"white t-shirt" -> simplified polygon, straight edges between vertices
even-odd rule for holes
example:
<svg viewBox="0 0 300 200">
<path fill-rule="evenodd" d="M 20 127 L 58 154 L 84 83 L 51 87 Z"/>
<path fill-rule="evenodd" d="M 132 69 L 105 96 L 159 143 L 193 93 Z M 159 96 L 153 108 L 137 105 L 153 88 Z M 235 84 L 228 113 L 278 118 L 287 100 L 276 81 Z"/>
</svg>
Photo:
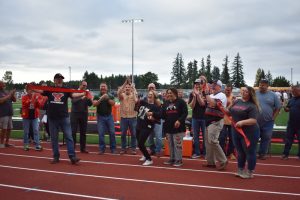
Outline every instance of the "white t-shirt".
<svg viewBox="0 0 300 200">
<path fill-rule="evenodd" d="M 226 107 L 227 103 L 227 99 L 225 94 L 221 92 L 217 93 L 216 95 L 212 94 L 211 93 L 210 98 L 215 99 L 217 99 L 221 100 L 223 107 Z"/>
<path fill-rule="evenodd" d="M 283 93 L 283 97 L 286 101 L 288 98 L 288 96 L 286 92 Z"/>
<path fill-rule="evenodd" d="M 276 91 L 275 93 L 280 100 L 282 95 L 280 92 Z"/>
</svg>

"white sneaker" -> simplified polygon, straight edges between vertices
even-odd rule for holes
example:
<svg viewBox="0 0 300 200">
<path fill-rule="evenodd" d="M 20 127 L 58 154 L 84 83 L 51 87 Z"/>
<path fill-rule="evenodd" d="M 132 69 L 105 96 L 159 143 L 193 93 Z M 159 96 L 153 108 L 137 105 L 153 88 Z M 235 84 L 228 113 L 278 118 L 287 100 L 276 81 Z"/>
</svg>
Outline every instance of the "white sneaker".
<svg viewBox="0 0 300 200">
<path fill-rule="evenodd" d="M 138 160 L 141 161 L 146 161 L 146 160 L 145 156 L 143 156 Z"/>
<path fill-rule="evenodd" d="M 146 160 L 143 164 L 143 166 L 148 166 L 153 164 L 153 161 L 151 160 Z"/>
<path fill-rule="evenodd" d="M 5 148 L 5 145 L 4 144 L 0 144 L 0 148 Z"/>
</svg>

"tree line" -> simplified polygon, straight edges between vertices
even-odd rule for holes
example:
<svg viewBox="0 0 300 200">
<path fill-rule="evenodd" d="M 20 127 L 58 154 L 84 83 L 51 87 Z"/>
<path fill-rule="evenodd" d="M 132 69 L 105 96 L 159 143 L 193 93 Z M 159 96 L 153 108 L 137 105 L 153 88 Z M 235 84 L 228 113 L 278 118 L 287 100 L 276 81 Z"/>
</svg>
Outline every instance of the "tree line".
<svg viewBox="0 0 300 200">
<path fill-rule="evenodd" d="M 212 66 L 211 55 L 206 56 L 206 61 L 203 56 L 200 63 L 195 59 L 189 62 L 185 68 L 183 56 L 178 52 L 173 62 L 173 65 L 171 73 L 170 84 L 162 84 L 158 82 L 158 76 L 156 73 L 150 72 L 140 75 L 134 75 L 135 85 L 137 89 L 145 89 L 149 83 L 155 83 L 156 87 L 161 89 L 165 89 L 171 86 L 175 86 L 177 88 L 191 88 L 194 81 L 201 75 L 205 75 L 209 83 L 215 80 L 221 80 L 224 85 L 230 83 L 235 87 L 239 88 L 245 86 L 243 67 L 243 63 L 239 52 L 235 57 L 230 67 L 229 64 L 230 62 L 227 54 L 223 60 L 222 68 L 222 72 L 218 66 Z M 84 71 L 82 79 L 88 82 L 88 87 L 91 89 L 99 89 L 100 82 L 106 82 L 110 90 L 111 89 L 116 89 L 124 83 L 124 80 L 129 76 L 120 74 L 103 77 L 102 73 L 99 78 L 99 76 L 93 72 Z M 263 68 L 258 68 L 255 77 L 255 81 L 253 86 L 258 86 L 259 81 L 262 79 L 267 79 L 272 87 L 289 87 L 291 84 L 284 76 L 279 76 L 273 79 L 270 70 L 266 73 Z M 6 71 L 2 79 L 7 83 L 7 89 L 15 88 L 19 90 L 23 89 L 27 83 L 14 83 L 12 71 Z M 65 81 L 66 86 L 73 88 L 77 88 L 82 80 Z M 41 81 L 35 84 L 40 84 L 44 82 L 48 85 L 52 85 L 53 81 L 47 80 L 47 81 Z"/>
</svg>

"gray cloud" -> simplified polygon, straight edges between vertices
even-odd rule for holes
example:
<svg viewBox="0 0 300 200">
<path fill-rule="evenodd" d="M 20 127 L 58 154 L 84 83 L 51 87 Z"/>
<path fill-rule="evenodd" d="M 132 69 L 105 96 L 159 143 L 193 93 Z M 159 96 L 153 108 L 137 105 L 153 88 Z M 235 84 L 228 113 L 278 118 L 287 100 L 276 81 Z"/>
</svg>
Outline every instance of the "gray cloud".
<svg viewBox="0 0 300 200">
<path fill-rule="evenodd" d="M 39 81 L 41 79 L 52 79 L 53 74 L 57 72 L 68 74 L 68 67 L 72 65 L 72 78 L 81 79 L 83 74 L 86 70 L 104 75 L 131 73 L 131 24 L 122 24 L 121 19 L 144 18 L 144 23 L 135 23 L 135 73 L 140 74 L 150 71 L 157 73 L 161 82 L 169 82 L 172 63 L 177 53 L 182 53 L 186 64 L 194 59 L 200 62 L 201 58 L 211 54 L 213 65 L 221 67 L 224 58 L 227 54 L 231 62 L 239 51 L 244 64 L 245 79 L 248 84 L 254 83 L 256 68 L 261 67 L 271 71 L 273 77 L 283 75 L 290 80 L 290 67 L 294 68 L 293 80 L 300 80 L 300 47 L 300 21 L 300 2 L 291 0 L 256 0 L 200 1 L 196 0 L 136 1 L 132 0 L 124 1 L 107 1 L 89 0 L 85 1 L 57 0 L 49 1 L 27 0 L 11 0 L 9 1 L 0 1 L 0 26 L 5 28 L 0 28 L 0 76 L 6 70 L 12 70 L 15 82 Z"/>
</svg>

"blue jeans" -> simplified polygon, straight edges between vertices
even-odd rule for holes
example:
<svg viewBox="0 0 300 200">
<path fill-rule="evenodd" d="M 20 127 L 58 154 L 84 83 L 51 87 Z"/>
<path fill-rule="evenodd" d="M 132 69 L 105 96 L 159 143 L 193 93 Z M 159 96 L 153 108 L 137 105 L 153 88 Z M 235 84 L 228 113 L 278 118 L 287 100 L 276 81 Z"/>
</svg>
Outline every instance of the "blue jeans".
<svg viewBox="0 0 300 200">
<path fill-rule="evenodd" d="M 160 124 L 155 123 L 154 128 L 148 138 L 148 143 L 150 146 L 150 148 L 151 152 L 160 153 L 162 148 L 162 120 L 160 120 Z M 154 140 L 154 136 L 155 138 L 155 143 Z"/>
<path fill-rule="evenodd" d="M 231 131 L 232 127 L 231 125 L 224 125 L 219 137 L 219 139 L 220 145 L 224 152 L 226 156 L 228 156 L 234 152 L 234 144 L 233 144 Z M 228 145 L 226 149 L 226 143 L 228 137 Z"/>
<path fill-rule="evenodd" d="M 204 139 L 206 130 L 205 120 L 192 118 L 192 122 L 193 136 L 193 153 L 197 155 L 200 155 L 200 148 L 199 139 L 200 129 L 201 127 L 202 135 L 203 143 L 202 141 L 203 148 L 202 152 L 204 156 L 206 154 L 205 145 Z"/>
<path fill-rule="evenodd" d="M 49 128 L 50 133 L 51 137 L 51 143 L 53 152 L 53 156 L 54 158 L 58 158 L 60 157 L 58 140 L 59 140 L 59 129 L 61 129 L 64 135 L 65 141 L 66 139 L 67 150 L 69 158 L 72 158 L 76 156 L 74 149 L 74 144 L 72 136 L 71 126 L 70 123 L 70 118 L 68 117 L 64 117 L 66 118 L 56 119 L 52 119 L 48 118 Z"/>
<path fill-rule="evenodd" d="M 30 125 L 32 125 L 32 128 L 34 136 L 34 141 L 37 148 L 40 144 L 39 125 L 38 118 L 34 119 L 23 119 L 23 123 L 24 135 L 23 139 L 24 141 L 24 145 L 28 145 L 29 143 L 29 135 Z"/>
<path fill-rule="evenodd" d="M 127 132 L 128 128 L 129 129 L 131 137 L 131 147 L 132 149 L 136 149 L 136 131 L 137 119 L 135 118 L 121 118 L 121 145 L 122 147 L 120 148 L 124 149 L 126 148 Z"/>
<path fill-rule="evenodd" d="M 258 152 L 259 155 L 263 155 L 267 154 L 269 145 L 271 141 L 273 131 L 274 121 L 269 121 L 267 122 L 266 122 L 262 125 L 259 124 L 260 130 L 260 135 L 261 141 L 260 139 L 260 144 Z"/>
<path fill-rule="evenodd" d="M 100 151 L 104 152 L 106 147 L 105 142 L 105 133 L 109 132 L 110 142 L 110 146 L 111 152 L 114 152 L 116 149 L 115 129 L 114 123 L 113 116 L 110 114 L 111 115 L 103 116 L 98 115 L 97 118 L 97 125 L 99 137 L 99 151 Z"/>
<path fill-rule="evenodd" d="M 300 157 L 300 127 L 294 127 L 289 124 L 287 126 L 287 131 L 285 139 L 285 145 L 283 153 L 283 155 L 289 156 L 289 153 L 291 148 L 294 141 L 294 135 L 296 134 L 298 142 L 298 152 L 297 156 Z"/>
<path fill-rule="evenodd" d="M 246 160 L 248 164 L 248 170 L 254 170 L 256 165 L 256 149 L 259 137 L 259 129 L 257 126 L 257 129 L 253 132 L 249 134 L 247 134 L 245 133 L 248 138 L 250 142 L 250 146 L 247 148 L 243 137 L 233 128 L 232 129 L 232 136 L 235 148 L 236 148 L 238 155 L 238 167 L 239 169 L 243 169 L 245 168 Z"/>
</svg>

